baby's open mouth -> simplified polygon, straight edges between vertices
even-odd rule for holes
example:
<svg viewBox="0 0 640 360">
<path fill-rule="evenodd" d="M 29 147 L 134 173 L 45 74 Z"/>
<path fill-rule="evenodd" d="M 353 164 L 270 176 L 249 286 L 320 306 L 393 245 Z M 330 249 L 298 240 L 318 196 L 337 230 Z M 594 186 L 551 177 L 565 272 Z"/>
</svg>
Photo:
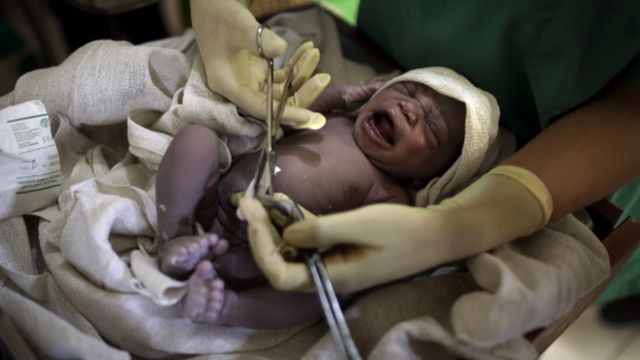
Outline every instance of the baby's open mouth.
<svg viewBox="0 0 640 360">
<path fill-rule="evenodd" d="M 382 140 L 385 144 L 394 145 L 394 130 L 393 121 L 385 114 L 378 113 L 374 113 L 369 121 L 370 128 L 375 136 Z"/>
</svg>

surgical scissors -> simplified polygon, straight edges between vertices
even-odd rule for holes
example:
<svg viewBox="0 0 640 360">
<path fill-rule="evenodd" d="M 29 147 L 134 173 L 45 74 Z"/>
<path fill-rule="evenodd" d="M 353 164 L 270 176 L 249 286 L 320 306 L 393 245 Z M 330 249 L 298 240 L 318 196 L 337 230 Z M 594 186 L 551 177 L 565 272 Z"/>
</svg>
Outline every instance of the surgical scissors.
<svg viewBox="0 0 640 360">
<path fill-rule="evenodd" d="M 260 25 L 256 32 L 256 45 L 259 53 L 268 63 L 267 80 L 267 132 L 265 142 L 261 151 L 254 176 L 244 196 L 254 196 L 266 206 L 276 209 L 294 221 L 304 220 L 304 216 L 297 205 L 291 200 L 276 200 L 273 196 L 272 180 L 275 170 L 275 152 L 272 147 L 275 139 L 275 132 L 284 111 L 284 105 L 289 95 L 293 73 L 293 68 L 287 75 L 276 115 L 273 114 L 273 59 L 266 57 L 262 47 L 262 35 L 265 25 Z M 317 251 L 305 251 L 304 255 L 312 279 L 321 302 L 322 308 L 338 353 L 345 359 L 357 360 L 361 359 L 350 332 L 325 266 L 320 255 Z"/>
</svg>

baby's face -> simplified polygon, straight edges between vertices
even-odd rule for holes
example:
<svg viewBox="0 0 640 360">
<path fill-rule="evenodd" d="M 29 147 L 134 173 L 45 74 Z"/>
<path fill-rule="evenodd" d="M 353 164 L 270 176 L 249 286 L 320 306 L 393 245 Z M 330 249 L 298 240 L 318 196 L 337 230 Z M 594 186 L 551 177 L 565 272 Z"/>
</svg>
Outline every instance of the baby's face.
<svg viewBox="0 0 640 360">
<path fill-rule="evenodd" d="M 424 85 L 413 82 L 400 82 L 382 91 L 361 108 L 356 119 L 353 136 L 357 145 L 375 166 L 397 179 L 429 179 L 444 172 L 453 162 L 459 156 L 464 139 L 465 109 L 464 103 L 443 95 Z"/>
</svg>

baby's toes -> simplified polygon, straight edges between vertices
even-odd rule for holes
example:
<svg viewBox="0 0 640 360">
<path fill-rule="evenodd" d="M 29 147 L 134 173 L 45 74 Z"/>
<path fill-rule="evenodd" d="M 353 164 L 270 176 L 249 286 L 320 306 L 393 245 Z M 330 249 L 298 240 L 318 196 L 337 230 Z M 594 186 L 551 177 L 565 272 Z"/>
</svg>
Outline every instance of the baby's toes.
<svg viewBox="0 0 640 360">
<path fill-rule="evenodd" d="M 219 243 L 220 239 L 218 235 L 214 233 L 208 233 L 204 235 L 203 236 L 203 240 L 209 248 L 211 248 L 215 246 Z"/>
<path fill-rule="evenodd" d="M 208 234 L 207 238 L 209 247 L 210 255 L 217 256 L 224 254 L 229 248 L 229 244 L 227 240 L 221 238 L 215 234 Z"/>
<path fill-rule="evenodd" d="M 222 239 L 211 249 L 213 253 L 214 254 L 218 256 L 223 254 L 226 253 L 229 247 L 229 244 L 227 240 Z"/>
<path fill-rule="evenodd" d="M 202 247 L 200 239 L 186 244 L 185 245 L 185 246 L 189 255 L 192 256 L 198 254 Z"/>
<path fill-rule="evenodd" d="M 167 254 L 168 262 L 171 265 L 178 265 L 184 261 L 189 257 L 189 253 L 187 248 L 183 246 L 176 246 L 171 249 Z"/>
<path fill-rule="evenodd" d="M 171 250 L 167 255 L 169 264 L 180 269 L 187 270 L 188 265 L 191 264 L 193 268 L 193 260 L 195 251 L 194 248 L 195 244 L 191 243 L 186 244 L 177 244 L 173 246 Z"/>
<path fill-rule="evenodd" d="M 213 265 L 210 261 L 202 261 L 196 266 L 195 271 L 193 277 L 195 284 L 199 285 L 203 282 L 210 280 L 215 280 L 216 276 Z"/>
<path fill-rule="evenodd" d="M 205 309 L 204 313 L 202 314 L 202 318 L 204 322 L 214 323 L 220 320 L 220 316 L 222 309 L 225 295 L 224 284 L 220 279 L 212 281 L 210 285 L 209 292 Z"/>
</svg>

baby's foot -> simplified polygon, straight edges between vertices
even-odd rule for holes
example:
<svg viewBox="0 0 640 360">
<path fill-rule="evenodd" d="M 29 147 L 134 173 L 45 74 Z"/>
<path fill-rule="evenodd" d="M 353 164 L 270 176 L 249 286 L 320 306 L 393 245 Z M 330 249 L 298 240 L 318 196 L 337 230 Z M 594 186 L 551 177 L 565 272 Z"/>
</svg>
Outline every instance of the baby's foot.
<svg viewBox="0 0 640 360">
<path fill-rule="evenodd" d="M 211 262 L 205 260 L 198 264 L 195 271 L 189 279 L 188 284 L 186 297 L 183 301 L 183 315 L 191 320 L 195 322 L 216 323 L 221 320 L 221 315 L 225 298 L 224 282 L 217 276 Z"/>
<path fill-rule="evenodd" d="M 223 254 L 228 248 L 228 241 L 221 239 L 215 234 L 207 233 L 202 235 L 183 236 L 169 240 L 160 253 L 160 270 L 166 274 L 175 278 L 183 278 L 193 271 L 196 266 L 202 259 Z"/>
</svg>

